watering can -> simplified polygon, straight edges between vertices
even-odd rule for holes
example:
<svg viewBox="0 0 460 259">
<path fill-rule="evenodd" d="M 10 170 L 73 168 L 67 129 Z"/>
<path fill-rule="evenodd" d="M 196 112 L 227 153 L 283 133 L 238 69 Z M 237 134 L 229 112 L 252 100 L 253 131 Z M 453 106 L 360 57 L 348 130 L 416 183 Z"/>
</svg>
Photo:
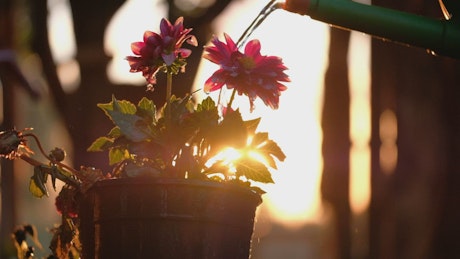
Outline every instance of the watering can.
<svg viewBox="0 0 460 259">
<path fill-rule="evenodd" d="M 444 19 L 436 19 L 382 7 L 364 4 L 348 0 L 286 0 L 283 6 L 285 10 L 303 15 L 307 15 L 313 19 L 327 23 L 333 26 L 345 29 L 359 31 L 373 36 L 377 38 L 407 45 L 426 49 L 429 53 L 442 56 L 447 56 L 456 59 L 460 59 L 460 16 L 460 0 L 439 0 L 440 7 L 444 15 Z"/>
</svg>

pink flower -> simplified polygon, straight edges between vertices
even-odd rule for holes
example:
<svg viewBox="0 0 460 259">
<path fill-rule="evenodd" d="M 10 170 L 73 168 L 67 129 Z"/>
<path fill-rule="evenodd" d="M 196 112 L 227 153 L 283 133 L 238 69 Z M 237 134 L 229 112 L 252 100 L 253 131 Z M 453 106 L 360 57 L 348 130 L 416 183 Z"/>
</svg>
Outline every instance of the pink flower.
<svg viewBox="0 0 460 259">
<path fill-rule="evenodd" d="M 205 47 L 205 53 L 203 57 L 221 66 L 205 83 L 204 90 L 209 92 L 221 89 L 225 84 L 229 90 L 235 88 L 239 95 L 244 94 L 248 96 L 251 106 L 251 110 L 253 109 L 255 100 L 258 96 L 265 104 L 273 109 L 277 109 L 279 105 L 279 97 L 283 91 L 288 88 L 280 82 L 290 82 L 289 77 L 283 72 L 288 68 L 284 66 L 281 58 L 274 56 L 262 56 L 260 53 L 261 46 L 259 40 L 253 40 L 248 42 L 243 53 L 239 51 L 237 46 L 231 38 L 226 34 L 224 34 L 226 43 L 222 42 L 215 37 L 212 40 L 213 45 Z"/>
<path fill-rule="evenodd" d="M 156 84 L 156 74 L 160 69 L 164 69 L 165 72 L 171 72 L 177 74 L 178 70 L 184 72 L 186 63 L 185 60 L 191 54 L 191 50 L 182 48 L 182 44 L 186 42 L 191 45 L 197 46 L 197 41 L 194 35 L 189 35 L 192 29 L 184 29 L 183 24 L 183 17 L 179 17 L 175 22 L 173 26 L 168 20 L 163 18 L 160 25 L 160 34 L 149 31 L 145 31 L 142 42 L 135 42 L 131 44 L 132 51 L 136 56 L 128 56 L 127 59 L 131 68 L 129 72 L 142 72 L 148 83 L 152 84 Z"/>
</svg>

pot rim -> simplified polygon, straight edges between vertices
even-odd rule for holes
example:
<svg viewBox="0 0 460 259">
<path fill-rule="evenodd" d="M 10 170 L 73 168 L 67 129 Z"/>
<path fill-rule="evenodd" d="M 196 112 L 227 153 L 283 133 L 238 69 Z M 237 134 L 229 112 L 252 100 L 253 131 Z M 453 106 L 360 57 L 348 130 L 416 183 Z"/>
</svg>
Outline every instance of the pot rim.
<svg viewBox="0 0 460 259">
<path fill-rule="evenodd" d="M 198 188 L 203 187 L 217 189 L 229 190 L 238 192 L 245 193 L 252 196 L 257 199 L 259 204 L 263 202 L 261 196 L 262 195 L 247 187 L 239 185 L 234 183 L 224 182 L 218 182 L 210 180 L 189 179 L 175 178 L 153 177 L 129 177 L 125 178 L 120 178 L 104 179 L 96 181 L 87 191 L 88 192 L 95 188 L 102 188 L 110 186 L 120 186 L 128 184 L 133 185 L 166 185 L 173 186 L 171 185 L 182 186 L 186 185 L 191 186 Z"/>
</svg>

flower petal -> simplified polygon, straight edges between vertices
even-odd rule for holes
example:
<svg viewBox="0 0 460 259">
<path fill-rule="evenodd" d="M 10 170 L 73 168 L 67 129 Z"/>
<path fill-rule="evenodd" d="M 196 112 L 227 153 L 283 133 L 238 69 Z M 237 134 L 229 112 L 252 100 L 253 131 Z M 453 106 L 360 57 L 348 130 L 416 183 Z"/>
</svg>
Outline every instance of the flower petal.
<svg viewBox="0 0 460 259">
<path fill-rule="evenodd" d="M 252 40 L 247 43 L 243 54 L 238 50 L 237 46 L 228 34 L 224 34 L 225 39 L 225 43 L 214 36 L 210 46 L 205 47 L 203 57 L 214 63 L 221 67 L 205 82 L 205 91 L 209 92 L 220 89 L 225 85 L 230 89 L 234 88 L 239 95 L 245 95 L 249 98 L 251 110 L 254 108 L 254 102 L 256 98 L 260 98 L 267 106 L 273 109 L 277 109 L 279 104 L 279 97 L 282 91 L 288 89 L 285 85 L 279 82 L 290 82 L 289 77 L 283 72 L 287 69 L 284 65 L 281 58 L 274 56 L 265 56 L 261 55 L 261 45 L 259 40 Z"/>
<path fill-rule="evenodd" d="M 141 48 L 142 49 L 145 45 L 145 43 L 143 42 L 133 42 L 135 43 L 131 43 L 131 48 L 132 52 L 136 55 L 140 55 Z"/>
</svg>

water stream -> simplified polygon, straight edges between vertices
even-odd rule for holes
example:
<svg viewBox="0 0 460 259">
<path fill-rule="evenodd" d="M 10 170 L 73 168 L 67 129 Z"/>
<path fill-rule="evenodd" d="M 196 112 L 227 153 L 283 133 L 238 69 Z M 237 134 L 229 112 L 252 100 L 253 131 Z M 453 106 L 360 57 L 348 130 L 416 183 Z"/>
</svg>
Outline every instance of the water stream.
<svg viewBox="0 0 460 259">
<path fill-rule="evenodd" d="M 237 43 L 238 48 L 242 47 L 246 42 L 251 35 L 270 14 L 274 11 L 278 9 L 282 8 L 282 3 L 280 3 L 275 0 L 270 0 L 267 5 L 263 8 L 252 22 L 247 28 L 238 40 Z"/>
</svg>

